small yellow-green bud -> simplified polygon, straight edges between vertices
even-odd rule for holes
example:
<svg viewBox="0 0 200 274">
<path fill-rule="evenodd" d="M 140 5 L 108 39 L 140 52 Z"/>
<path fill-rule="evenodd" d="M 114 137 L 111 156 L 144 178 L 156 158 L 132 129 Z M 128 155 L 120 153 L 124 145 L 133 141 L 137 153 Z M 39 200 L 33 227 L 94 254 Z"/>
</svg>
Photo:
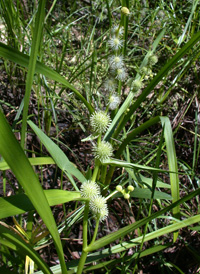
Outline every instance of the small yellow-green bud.
<svg viewBox="0 0 200 274">
<path fill-rule="evenodd" d="M 121 185 L 117 185 L 116 188 L 117 191 L 120 192 L 121 192 L 123 188 L 122 187 Z"/>
<path fill-rule="evenodd" d="M 129 199 L 130 198 L 130 194 L 126 193 L 124 195 L 124 199 Z"/>
<path fill-rule="evenodd" d="M 128 191 L 132 192 L 134 189 L 135 188 L 131 185 L 130 185 L 127 187 Z"/>
<path fill-rule="evenodd" d="M 130 13 L 129 9 L 127 7 L 123 7 L 122 6 L 121 11 L 124 15 L 128 16 Z"/>
</svg>

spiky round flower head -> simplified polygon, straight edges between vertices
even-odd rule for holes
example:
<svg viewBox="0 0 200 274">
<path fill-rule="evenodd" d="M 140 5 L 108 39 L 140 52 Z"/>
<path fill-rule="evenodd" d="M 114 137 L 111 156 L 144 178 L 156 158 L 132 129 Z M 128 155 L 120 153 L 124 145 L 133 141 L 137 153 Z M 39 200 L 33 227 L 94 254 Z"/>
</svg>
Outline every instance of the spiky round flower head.
<svg viewBox="0 0 200 274">
<path fill-rule="evenodd" d="M 116 188 L 117 191 L 120 192 L 121 192 L 123 188 L 122 187 L 121 185 L 117 185 Z"/>
<path fill-rule="evenodd" d="M 128 199 L 127 200 L 130 198 L 130 194 L 129 193 L 125 193 L 124 195 L 124 199 Z"/>
<path fill-rule="evenodd" d="M 90 118 L 91 126 L 93 131 L 98 134 L 104 133 L 106 131 L 110 124 L 110 116 L 106 113 L 103 111 L 97 111 L 93 113 Z"/>
<path fill-rule="evenodd" d="M 124 66 L 123 56 L 111 56 L 110 58 L 109 56 L 108 62 L 109 60 L 109 64 L 112 69 L 116 69 L 120 68 Z"/>
<path fill-rule="evenodd" d="M 128 75 L 125 69 L 123 68 L 118 68 L 116 71 L 116 78 L 121 81 L 125 81 Z"/>
<path fill-rule="evenodd" d="M 148 72 L 148 68 L 144 66 L 144 67 L 141 68 L 141 74 L 147 74 Z"/>
<path fill-rule="evenodd" d="M 114 50 L 116 51 L 122 47 L 123 45 L 123 40 L 121 40 L 116 36 L 115 36 L 111 37 L 111 38 L 108 42 L 109 46 Z"/>
<path fill-rule="evenodd" d="M 158 57 L 155 55 L 150 55 L 148 60 L 148 64 L 151 66 L 155 65 L 158 61 Z"/>
<path fill-rule="evenodd" d="M 104 86 L 105 90 L 112 92 L 114 92 L 116 90 L 117 86 L 116 80 L 113 78 L 109 78 L 105 80 L 107 81 L 104 82 Z"/>
<path fill-rule="evenodd" d="M 132 192 L 134 189 L 135 188 L 131 185 L 130 185 L 127 187 L 128 191 Z"/>
<path fill-rule="evenodd" d="M 96 184 L 98 183 L 89 180 L 84 182 L 83 182 L 80 188 L 81 197 L 85 198 L 89 198 L 90 199 L 94 196 L 96 196 L 100 194 L 100 187 Z"/>
<path fill-rule="evenodd" d="M 98 158 L 101 162 L 105 162 L 104 161 L 109 159 L 112 155 L 113 151 L 112 145 L 108 142 L 104 141 L 99 142 L 101 143 L 95 145 L 92 150 L 93 150 L 94 155 L 97 160 Z"/>
<path fill-rule="evenodd" d="M 111 30 L 111 34 L 118 37 L 123 35 L 124 33 L 124 27 L 121 26 L 121 27 L 118 25 L 114 26 Z"/>
<path fill-rule="evenodd" d="M 107 218 L 108 214 L 108 210 L 107 206 L 106 199 L 100 195 L 96 196 L 92 197 L 92 198 L 89 203 L 89 206 L 95 218 L 99 218 L 101 222 Z"/>
<path fill-rule="evenodd" d="M 142 88 L 142 81 L 138 79 L 137 79 L 133 81 L 132 86 L 135 91 L 140 90 L 138 89 Z"/>
<path fill-rule="evenodd" d="M 128 8 L 126 7 L 122 7 L 121 10 L 122 13 L 127 16 L 130 15 L 130 12 Z"/>
<path fill-rule="evenodd" d="M 116 94 L 114 93 L 115 94 L 111 94 L 109 98 L 109 109 L 114 110 L 118 107 L 121 101 L 120 97 Z"/>
</svg>

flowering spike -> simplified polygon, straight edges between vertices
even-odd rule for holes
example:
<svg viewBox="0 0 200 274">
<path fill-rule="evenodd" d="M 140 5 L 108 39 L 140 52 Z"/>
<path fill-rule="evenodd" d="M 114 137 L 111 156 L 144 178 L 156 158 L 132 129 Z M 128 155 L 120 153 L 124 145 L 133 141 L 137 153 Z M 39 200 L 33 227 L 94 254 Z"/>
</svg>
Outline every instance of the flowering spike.
<svg viewBox="0 0 200 274">
<path fill-rule="evenodd" d="M 121 68 L 124 66 L 123 56 L 119 55 L 121 56 L 113 56 L 109 57 L 108 62 L 109 60 L 109 64 L 112 69 L 116 69 Z"/>
<path fill-rule="evenodd" d="M 121 101 L 120 97 L 116 94 L 115 93 L 113 94 L 109 97 L 109 109 L 113 110 L 117 108 L 119 105 Z"/>
<path fill-rule="evenodd" d="M 110 78 L 106 79 L 106 80 L 104 84 L 105 91 L 106 90 L 112 92 L 114 92 L 116 90 L 117 86 L 116 80 L 113 78 Z"/>
<path fill-rule="evenodd" d="M 123 68 L 118 68 L 116 71 L 117 75 L 116 76 L 117 79 L 121 81 L 125 81 L 128 75 L 125 69 Z"/>
<path fill-rule="evenodd" d="M 112 155 L 113 151 L 112 145 L 108 142 L 104 141 L 101 141 L 101 142 L 93 147 L 93 151 L 95 158 L 100 160 L 101 162 L 105 162 L 104 161 L 109 159 Z"/>
<path fill-rule="evenodd" d="M 111 38 L 108 42 L 109 45 L 112 49 L 116 51 L 120 49 L 121 47 L 122 49 L 123 44 L 123 40 L 121 40 L 116 36 L 115 36 L 111 37 Z"/>
<path fill-rule="evenodd" d="M 92 114 L 90 118 L 91 126 L 93 130 L 96 134 L 100 134 L 105 132 L 109 126 L 110 124 L 110 116 L 106 113 L 103 111 L 96 111 L 96 112 Z"/>
<path fill-rule="evenodd" d="M 97 184 L 96 182 L 90 181 L 89 180 L 87 181 L 82 183 L 80 190 L 81 194 L 81 197 L 85 198 L 89 198 L 90 199 L 94 196 L 96 196 L 100 194 L 100 188 Z"/>
<path fill-rule="evenodd" d="M 95 217 L 100 219 L 100 221 L 102 221 L 106 219 L 108 215 L 108 210 L 107 206 L 106 199 L 100 195 L 96 196 L 95 196 L 90 200 L 89 205 L 90 208 L 94 216 Z"/>
<path fill-rule="evenodd" d="M 148 60 L 148 64 L 151 66 L 155 65 L 158 61 L 158 57 L 155 55 L 150 55 Z"/>
</svg>

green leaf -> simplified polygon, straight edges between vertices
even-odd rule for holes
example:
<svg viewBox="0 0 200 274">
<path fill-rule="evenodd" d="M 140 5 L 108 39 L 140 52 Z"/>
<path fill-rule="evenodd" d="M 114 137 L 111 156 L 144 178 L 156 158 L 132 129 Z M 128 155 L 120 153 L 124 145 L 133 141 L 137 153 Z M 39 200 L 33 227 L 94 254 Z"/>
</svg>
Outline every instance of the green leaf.
<svg viewBox="0 0 200 274">
<path fill-rule="evenodd" d="M 10 246 L 9 243 L 11 243 L 14 250 L 18 252 L 24 256 L 29 256 L 40 268 L 43 272 L 47 274 L 51 274 L 53 273 L 46 263 L 44 262 L 37 252 L 33 249 L 31 245 L 27 243 L 17 234 L 10 230 L 1 222 L 0 223 L 0 239 L 6 239 L 6 241 L 4 241 L 4 245 L 7 244 L 8 244 L 8 247 L 11 248 L 11 244 Z"/>
<path fill-rule="evenodd" d="M 73 91 L 75 94 L 82 102 L 86 106 L 90 113 L 94 111 L 92 107 L 87 101 L 74 86 L 71 85 L 65 78 L 55 71 L 38 61 L 37 61 L 35 69 L 35 72 L 44 75 L 50 79 L 62 84 L 66 87 Z M 0 42 L 0 56 L 20 65 L 27 68 L 28 66 L 29 60 L 29 56 L 22 53 L 17 50 L 6 45 Z"/>
<path fill-rule="evenodd" d="M 33 158 L 28 158 L 31 165 L 33 166 L 40 165 L 44 165 L 55 164 L 54 160 L 50 157 L 35 157 Z M 10 169 L 10 168 L 7 163 L 4 160 L 0 162 L 0 170 L 6 170 Z"/>
<path fill-rule="evenodd" d="M 86 180 L 86 179 L 81 172 L 77 169 L 73 163 L 69 161 L 67 157 L 57 144 L 56 144 L 31 121 L 28 121 L 29 126 L 32 128 L 35 133 L 39 138 L 50 154 L 51 155 L 55 162 L 62 171 L 68 171 L 66 172 L 74 176 L 81 182 L 87 181 Z"/>
<path fill-rule="evenodd" d="M 34 207 L 30 200 L 26 194 L 17 194 L 19 195 L 15 195 L 7 197 L 1 197 L 0 200 L 0 209 L 1 207 L 0 215 L 0 219 L 5 218 L 16 215 L 21 214 L 34 209 Z M 66 203 L 70 201 L 79 200 L 81 200 L 80 193 L 80 192 L 69 191 L 54 189 L 52 190 L 44 190 L 44 193 L 50 206 Z"/>
<path fill-rule="evenodd" d="M 112 158 L 111 158 L 107 160 L 106 160 L 101 164 L 105 165 L 109 165 L 108 164 L 112 166 L 122 167 L 127 168 L 132 168 L 145 170 L 152 171 L 165 172 L 169 172 L 169 171 L 161 169 L 159 169 L 155 168 L 142 165 L 135 164 L 120 160 Z"/>
<path fill-rule="evenodd" d="M 148 217 L 144 218 L 141 220 L 127 226 L 118 230 L 118 231 L 111 233 L 108 235 L 96 241 L 91 245 L 88 246 L 85 250 L 86 252 L 90 252 L 99 249 L 108 244 L 109 244 L 114 241 L 123 237 L 129 233 L 149 222 L 154 219 L 169 211 L 175 207 L 183 203 L 188 200 L 197 195 L 199 195 L 200 191 L 200 189 L 198 189 L 178 201 L 155 213 Z M 200 219 L 200 215 L 197 215 L 199 216 L 195 219 L 196 216 L 190 220 L 194 220 L 194 222 L 193 223 Z M 185 222 L 189 225 L 190 221 L 187 223 L 187 220 L 182 222 L 183 226 L 185 225 Z M 176 223 L 175 226 L 176 227 L 173 231 L 177 230 L 178 225 Z M 142 236 L 141 240 L 144 237 Z"/>
<path fill-rule="evenodd" d="M 169 118 L 165 117 L 160 117 L 162 125 L 164 128 L 164 134 L 166 147 L 167 151 L 167 155 L 168 163 L 170 174 L 171 192 L 173 200 L 173 202 L 175 202 L 180 199 L 179 192 L 179 185 L 178 170 L 176 154 L 174 142 L 173 135 Z M 176 218 L 178 218 L 180 215 L 180 210 L 179 206 L 178 206 L 173 209 L 173 213 Z"/>
<path fill-rule="evenodd" d="M 0 110 L 0 153 L 9 166 L 27 195 L 40 216 L 43 220 L 50 232 L 54 241 L 60 260 L 63 255 L 62 246 L 56 224 L 47 200 L 43 190 L 41 186 L 37 176 L 34 171 L 29 161 L 25 155 L 23 150 L 14 135 L 4 116 Z M 63 271 L 65 274 L 66 272 L 64 269 Z"/>
</svg>

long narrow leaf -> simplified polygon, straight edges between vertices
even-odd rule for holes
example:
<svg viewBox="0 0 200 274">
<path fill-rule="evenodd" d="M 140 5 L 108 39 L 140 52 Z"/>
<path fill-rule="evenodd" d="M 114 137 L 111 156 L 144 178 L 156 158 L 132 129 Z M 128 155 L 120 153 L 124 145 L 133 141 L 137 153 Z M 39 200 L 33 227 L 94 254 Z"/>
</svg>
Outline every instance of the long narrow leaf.
<svg viewBox="0 0 200 274">
<path fill-rule="evenodd" d="M 65 78 L 55 71 L 38 61 L 37 61 L 35 69 L 35 72 L 44 75 L 50 79 L 62 84 L 66 87 L 73 91 L 78 98 L 83 102 L 88 109 L 91 114 L 94 111 L 92 107 L 87 101 L 75 87 L 68 82 Z M 0 56 L 18 64 L 22 66 L 27 68 L 28 66 L 29 60 L 29 56 L 20 52 L 19 51 L 8 46 L 0 42 Z"/>
<path fill-rule="evenodd" d="M 32 167 L 20 145 L 16 139 L 2 112 L 0 110 L 0 153 L 8 164 L 19 182 L 28 196 L 30 200 L 41 217 L 49 230 L 55 243 L 56 248 L 60 258 L 60 261 L 63 255 L 62 246 L 56 224 L 44 192 Z M 64 262 L 61 261 L 63 269 L 63 273 L 67 273 L 64 268 L 65 268 Z"/>
<path fill-rule="evenodd" d="M 81 182 L 87 181 L 86 180 L 82 173 L 76 168 L 74 164 L 69 161 L 67 157 L 64 153 L 59 147 L 58 145 L 57 145 L 31 121 L 28 121 L 29 126 L 33 129 L 35 133 L 39 138 L 48 151 L 51 155 L 55 162 L 61 170 L 66 171 L 70 174 L 74 176 Z"/>
<path fill-rule="evenodd" d="M 15 195 L 7 197 L 1 197 L 0 200 L 0 206 L 1 210 L 0 213 L 0 219 L 9 217 L 24 213 L 29 211 L 34 210 L 34 207 L 30 200 L 26 194 L 17 194 L 19 195 Z M 70 201 L 79 200 L 81 200 L 80 193 L 78 192 L 71 191 L 67 191 L 56 189 L 52 189 L 54 190 L 44 190 L 44 193 L 48 202 L 50 206 L 54 206 L 60 204 L 66 203 Z"/>
<path fill-rule="evenodd" d="M 13 245 L 16 251 L 21 251 L 19 252 L 25 256 L 26 255 L 28 255 L 38 266 L 43 272 L 47 274 L 51 274 L 53 273 L 46 263 L 44 262 L 37 252 L 18 235 L 14 233 L 14 232 L 10 230 L 0 222 L 0 238 L 6 239 L 8 243 L 8 245 L 10 241 Z"/>
<path fill-rule="evenodd" d="M 104 246 L 124 236 L 138 228 L 156 218 L 167 212 L 171 211 L 170 210 L 186 201 L 197 195 L 199 195 L 200 191 L 200 189 L 199 189 L 195 191 L 186 196 L 178 201 L 155 213 L 150 216 L 143 219 L 127 226 L 118 230 L 118 231 L 111 233 L 108 235 L 96 241 L 90 246 L 89 245 L 86 249 L 86 252 L 90 252 L 103 247 Z"/>
</svg>

